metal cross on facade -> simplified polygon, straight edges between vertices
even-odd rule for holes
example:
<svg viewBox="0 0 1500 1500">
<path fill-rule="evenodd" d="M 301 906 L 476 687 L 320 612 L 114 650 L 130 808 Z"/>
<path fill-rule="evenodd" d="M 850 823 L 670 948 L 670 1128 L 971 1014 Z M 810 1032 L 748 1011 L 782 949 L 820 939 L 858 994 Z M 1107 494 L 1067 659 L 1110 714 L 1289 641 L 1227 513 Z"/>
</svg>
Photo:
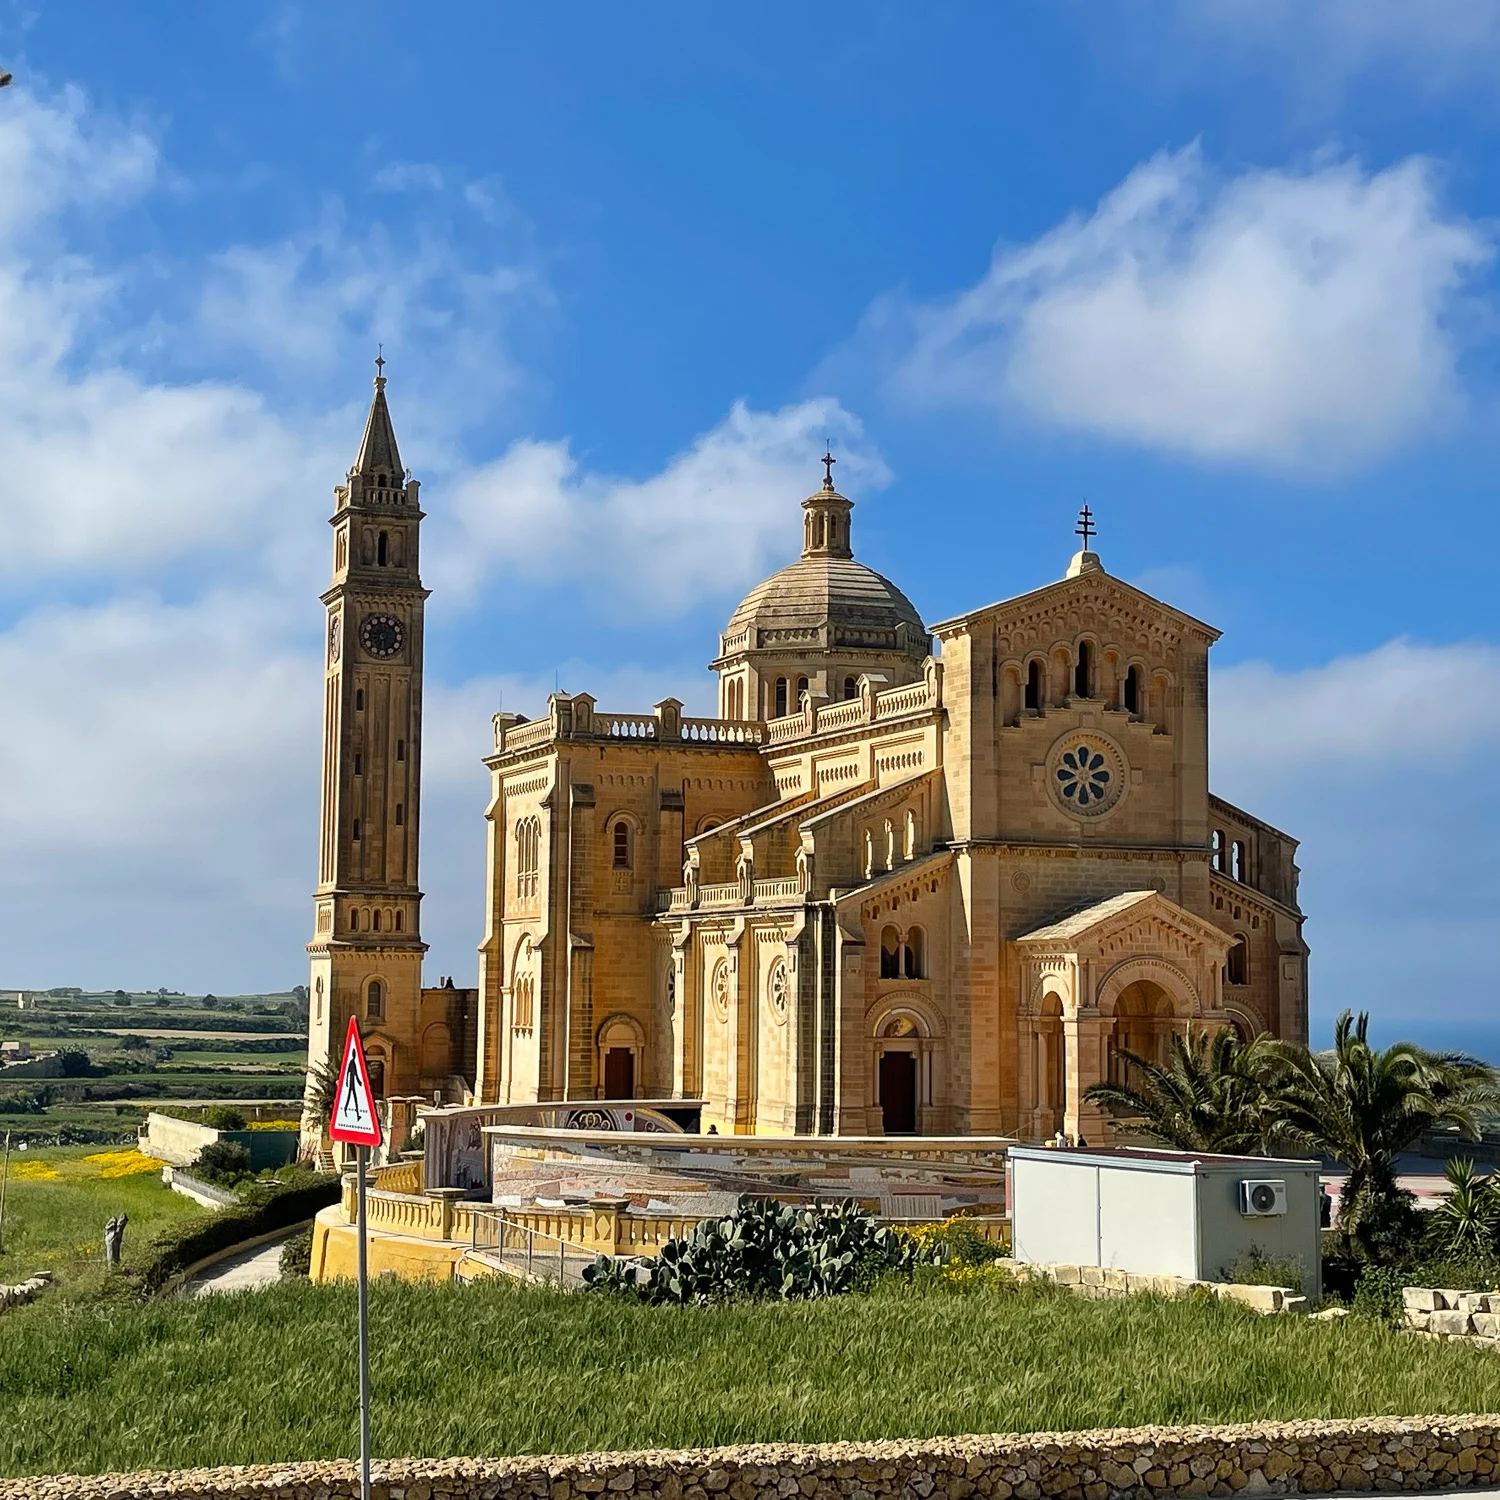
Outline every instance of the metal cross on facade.
<svg viewBox="0 0 1500 1500">
<path fill-rule="evenodd" d="M 1090 551 L 1090 539 L 1098 533 L 1092 522 L 1092 513 L 1086 502 L 1081 510 L 1079 523 L 1075 528 L 1075 533 L 1082 538 L 1082 551 Z"/>
</svg>

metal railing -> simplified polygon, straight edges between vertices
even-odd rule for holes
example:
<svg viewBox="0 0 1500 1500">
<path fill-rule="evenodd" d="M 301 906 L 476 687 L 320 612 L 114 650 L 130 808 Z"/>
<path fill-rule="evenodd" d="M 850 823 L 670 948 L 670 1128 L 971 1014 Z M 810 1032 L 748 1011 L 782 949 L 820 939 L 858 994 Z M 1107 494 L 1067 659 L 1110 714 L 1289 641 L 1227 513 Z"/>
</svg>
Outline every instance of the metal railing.
<svg viewBox="0 0 1500 1500">
<path fill-rule="evenodd" d="M 476 1209 L 471 1212 L 472 1249 L 482 1254 L 504 1273 L 528 1281 L 552 1281 L 564 1287 L 584 1286 L 583 1270 L 595 1261 L 598 1252 L 583 1245 L 548 1234 L 511 1220 L 502 1212 L 489 1212 Z"/>
</svg>

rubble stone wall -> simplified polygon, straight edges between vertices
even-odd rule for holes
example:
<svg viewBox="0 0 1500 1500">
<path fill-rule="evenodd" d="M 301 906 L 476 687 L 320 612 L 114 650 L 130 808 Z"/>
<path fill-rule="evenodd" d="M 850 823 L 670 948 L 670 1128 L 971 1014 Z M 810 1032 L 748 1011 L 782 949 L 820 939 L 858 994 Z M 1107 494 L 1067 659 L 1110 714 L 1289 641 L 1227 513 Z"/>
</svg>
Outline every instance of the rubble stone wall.
<svg viewBox="0 0 1500 1500">
<path fill-rule="evenodd" d="M 1420 1490 L 1488 1484 L 1500 1466 L 1500 1416 L 1439 1416 L 1128 1429 L 819 1445 L 783 1445 L 493 1460 L 404 1460 L 376 1465 L 373 1500 L 885 1500 L 1104 1500 L 1131 1497 Z M 0 1480 L 0 1500 L 351 1500 L 359 1494 L 357 1467 L 347 1461 L 145 1474 Z"/>
</svg>

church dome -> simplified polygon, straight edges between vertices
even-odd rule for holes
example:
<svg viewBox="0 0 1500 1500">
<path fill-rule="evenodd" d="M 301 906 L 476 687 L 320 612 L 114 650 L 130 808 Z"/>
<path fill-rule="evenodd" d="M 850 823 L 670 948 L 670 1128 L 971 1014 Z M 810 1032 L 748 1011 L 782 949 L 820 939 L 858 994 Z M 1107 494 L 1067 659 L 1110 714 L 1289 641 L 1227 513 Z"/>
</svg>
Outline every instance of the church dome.
<svg viewBox="0 0 1500 1500">
<path fill-rule="evenodd" d="M 918 678 L 932 641 L 915 607 L 894 584 L 853 557 L 850 539 L 851 502 L 835 490 L 831 481 L 832 455 L 827 454 L 824 486 L 802 503 L 804 532 L 802 557 L 757 585 L 738 606 L 720 640 L 720 653 L 712 666 L 721 676 L 721 716 L 772 718 L 795 710 L 803 691 L 829 700 L 854 697 L 861 674 L 881 685 L 899 686 Z"/>
<path fill-rule="evenodd" d="M 847 648 L 927 652 L 927 631 L 915 607 L 894 584 L 856 559 L 825 554 L 803 557 L 758 584 L 739 605 L 725 628 L 726 644 L 753 629 L 755 638 L 746 643 L 749 647 L 820 643 L 826 649 Z"/>
</svg>

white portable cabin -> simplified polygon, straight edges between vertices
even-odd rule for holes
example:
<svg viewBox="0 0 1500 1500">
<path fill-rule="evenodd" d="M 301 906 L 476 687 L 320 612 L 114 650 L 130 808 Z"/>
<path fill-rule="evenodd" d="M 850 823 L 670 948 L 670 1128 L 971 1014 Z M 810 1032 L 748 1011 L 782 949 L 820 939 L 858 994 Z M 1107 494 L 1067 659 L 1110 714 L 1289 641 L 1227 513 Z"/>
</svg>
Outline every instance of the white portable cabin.
<svg viewBox="0 0 1500 1500">
<path fill-rule="evenodd" d="M 1013 1254 L 1021 1262 L 1112 1267 L 1132 1272 L 1222 1282 L 1229 1267 L 1258 1250 L 1265 1258 L 1300 1262 L 1306 1295 L 1320 1297 L 1320 1165 L 1317 1161 L 1123 1148 L 1014 1147 L 1009 1151 Z"/>
</svg>

